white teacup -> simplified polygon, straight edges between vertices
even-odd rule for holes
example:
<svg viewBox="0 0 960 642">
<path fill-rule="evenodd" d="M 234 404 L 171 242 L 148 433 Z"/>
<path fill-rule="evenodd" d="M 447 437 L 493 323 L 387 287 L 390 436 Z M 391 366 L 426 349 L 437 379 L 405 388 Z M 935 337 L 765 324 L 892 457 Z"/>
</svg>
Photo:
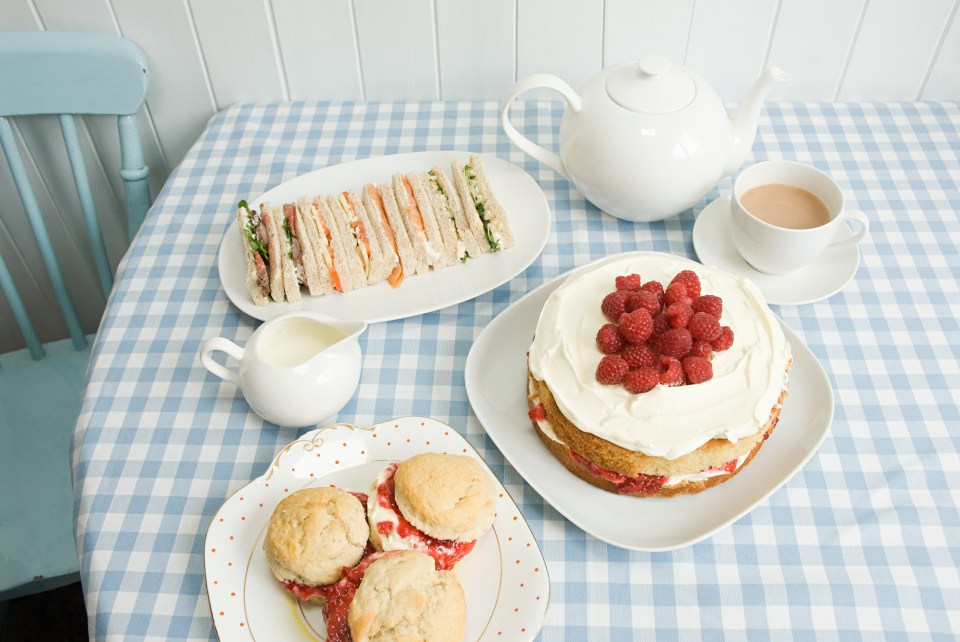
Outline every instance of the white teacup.
<svg viewBox="0 0 960 642">
<path fill-rule="evenodd" d="M 785 274 L 796 270 L 812 262 L 826 250 L 842 249 L 857 246 L 865 237 L 869 228 L 869 219 L 862 212 L 846 210 L 843 193 L 833 179 L 814 167 L 794 161 L 775 160 L 757 163 L 745 169 L 736 179 L 730 204 L 733 224 L 731 230 L 734 245 L 741 256 L 758 271 L 773 275 Z M 746 209 L 741 202 L 742 195 L 752 188 L 772 184 L 784 184 L 804 189 L 818 198 L 827 208 L 829 220 L 822 225 L 804 229 L 782 227 L 763 220 Z M 859 223 L 858 229 L 850 236 L 837 234 L 846 219 Z"/>
</svg>

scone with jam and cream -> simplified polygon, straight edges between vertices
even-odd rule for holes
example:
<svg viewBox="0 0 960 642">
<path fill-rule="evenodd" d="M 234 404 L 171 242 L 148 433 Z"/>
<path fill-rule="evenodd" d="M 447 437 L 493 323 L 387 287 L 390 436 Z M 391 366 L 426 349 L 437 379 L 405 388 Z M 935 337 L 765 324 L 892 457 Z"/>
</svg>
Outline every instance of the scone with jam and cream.
<svg viewBox="0 0 960 642">
<path fill-rule="evenodd" d="M 359 493 L 354 494 L 330 487 L 302 489 L 283 499 L 274 510 L 269 521 L 263 546 L 271 571 L 284 589 L 300 599 L 323 605 L 327 602 L 331 588 L 352 568 L 373 551 L 368 542 L 369 531 L 365 517 L 364 504 L 367 498 L 365 494 Z"/>
<path fill-rule="evenodd" d="M 792 356 L 790 346 L 759 290 L 751 282 L 670 254 L 636 252 L 613 257 L 575 272 L 550 295 L 542 311 L 528 355 L 528 395 L 531 419 L 541 440 L 572 473 L 596 486 L 615 493 L 646 497 L 695 493 L 728 480 L 747 465 L 776 426 L 786 392 Z"/>
<path fill-rule="evenodd" d="M 435 559 L 438 570 L 450 569 L 474 548 L 477 539 L 492 526 L 495 515 L 495 488 L 489 475 L 477 461 L 467 456 L 432 453 L 415 455 L 404 462 L 390 464 L 383 469 L 372 485 L 367 503 L 367 513 L 370 529 L 370 541 L 378 551 L 410 550 L 426 553 Z"/>
<path fill-rule="evenodd" d="M 397 551 L 381 554 L 366 570 L 349 607 L 348 622 L 353 642 L 368 642 L 392 640 L 401 641 L 459 642 L 463 639 L 466 623 L 466 604 L 463 590 L 453 573 L 436 568 L 433 560 L 427 555 L 412 551 Z"/>
</svg>

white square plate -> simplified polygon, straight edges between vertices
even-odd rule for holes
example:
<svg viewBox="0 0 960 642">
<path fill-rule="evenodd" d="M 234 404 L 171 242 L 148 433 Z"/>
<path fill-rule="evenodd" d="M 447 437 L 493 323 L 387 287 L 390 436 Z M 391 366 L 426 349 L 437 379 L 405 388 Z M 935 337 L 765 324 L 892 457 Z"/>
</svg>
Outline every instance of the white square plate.
<svg viewBox="0 0 960 642">
<path fill-rule="evenodd" d="M 205 539 L 204 560 L 207 590 L 213 619 L 220 642 L 249 642 L 257 640 L 326 640 L 326 628 L 321 607 L 299 601 L 283 590 L 270 571 L 262 547 L 267 523 L 276 505 L 287 495 L 305 487 L 331 485 L 354 491 L 369 492 L 370 484 L 388 463 L 405 460 L 418 453 L 439 452 L 475 457 L 490 474 L 498 494 L 494 527 L 479 539 L 474 549 L 452 569 L 465 592 L 467 607 L 466 640 L 485 642 L 496 640 L 532 641 L 542 625 L 550 597 L 550 583 L 543 556 L 533 535 L 516 504 L 474 448 L 454 429 L 432 418 L 404 417 L 363 428 L 339 423 L 312 431 L 281 449 L 266 472 L 226 500 L 212 520 Z"/>
<path fill-rule="evenodd" d="M 569 276 L 569 272 L 537 288 L 505 310 L 486 327 L 474 343 L 466 363 L 465 380 L 469 401 L 489 436 L 528 483 L 570 521 L 598 539 L 622 548 L 646 551 L 666 551 L 696 543 L 743 516 L 788 481 L 815 453 L 826 435 L 833 418 L 834 404 L 830 382 L 815 356 L 788 327 L 780 323 L 793 348 L 793 361 L 788 392 L 778 426 L 755 459 L 734 478 L 702 493 L 669 498 L 620 496 L 599 489 L 572 475 L 541 442 L 528 418 L 526 353 L 534 335 L 540 312 L 549 294 Z"/>
</svg>

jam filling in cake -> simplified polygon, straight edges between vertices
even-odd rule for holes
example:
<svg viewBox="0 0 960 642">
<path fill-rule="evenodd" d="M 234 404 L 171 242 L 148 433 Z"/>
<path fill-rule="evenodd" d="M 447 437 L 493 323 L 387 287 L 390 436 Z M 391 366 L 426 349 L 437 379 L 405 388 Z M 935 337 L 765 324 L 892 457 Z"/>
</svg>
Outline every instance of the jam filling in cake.
<svg viewBox="0 0 960 642">
<path fill-rule="evenodd" d="M 402 514 L 396 501 L 395 492 L 395 473 L 400 464 L 394 463 L 384 469 L 377 480 L 376 503 L 369 512 L 385 550 L 412 550 L 428 554 L 433 557 L 439 570 L 451 570 L 456 563 L 473 550 L 477 540 L 466 542 L 454 540 L 445 540 L 432 537 L 413 526 Z"/>
</svg>

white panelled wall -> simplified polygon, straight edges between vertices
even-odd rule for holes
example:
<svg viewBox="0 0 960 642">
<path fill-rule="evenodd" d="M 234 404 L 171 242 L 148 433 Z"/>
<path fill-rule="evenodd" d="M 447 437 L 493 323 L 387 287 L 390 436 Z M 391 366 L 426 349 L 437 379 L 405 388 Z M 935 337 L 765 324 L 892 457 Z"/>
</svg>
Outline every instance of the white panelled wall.
<svg viewBox="0 0 960 642">
<path fill-rule="evenodd" d="M 775 89 L 770 101 L 960 101 L 960 20 L 956 18 L 960 0 L 149 0 L 0 0 L 0 31 L 75 30 L 118 33 L 136 42 L 147 54 L 152 79 L 146 106 L 139 120 L 154 196 L 214 113 L 238 102 L 292 100 L 499 100 L 517 79 L 536 72 L 554 72 L 576 87 L 600 69 L 651 53 L 661 53 L 702 73 L 727 100 L 737 100 L 764 67 L 779 66 L 792 72 L 793 82 Z M 55 120 L 20 118 L 14 123 L 52 239 L 66 264 L 65 275 L 87 331 L 95 331 L 104 305 L 92 262 L 86 258 L 86 241 L 66 157 Z M 0 155 L 0 252 L 24 295 L 44 341 L 67 335 L 5 162 Z M 114 266 L 127 248 L 115 127 L 110 120 L 87 118 L 80 135 L 91 164 L 96 203 L 107 229 L 105 240 Z M 6 302 L 0 296 L 0 353 L 23 346 Z"/>
</svg>

